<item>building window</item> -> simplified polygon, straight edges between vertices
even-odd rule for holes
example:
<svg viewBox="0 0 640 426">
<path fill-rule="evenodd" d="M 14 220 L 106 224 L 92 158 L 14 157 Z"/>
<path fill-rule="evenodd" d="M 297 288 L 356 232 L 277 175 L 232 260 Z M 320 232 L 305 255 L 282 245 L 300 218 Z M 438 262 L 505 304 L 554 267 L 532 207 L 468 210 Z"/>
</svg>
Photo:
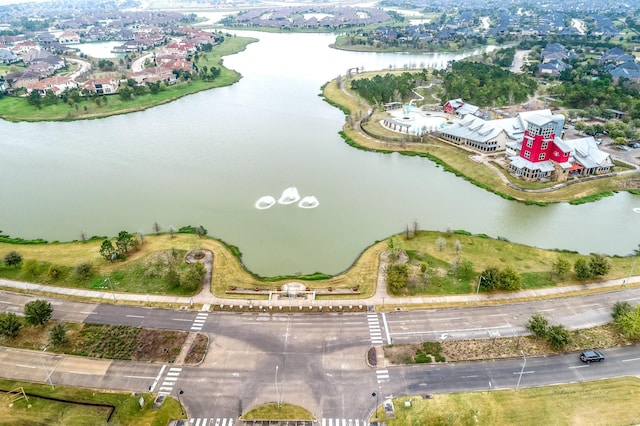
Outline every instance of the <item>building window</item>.
<svg viewBox="0 0 640 426">
<path fill-rule="evenodd" d="M 533 140 L 531 139 L 527 139 L 527 141 L 526 145 L 528 148 L 532 148 L 533 144 Z"/>
<path fill-rule="evenodd" d="M 547 141 L 543 141 L 542 146 L 541 144 L 541 149 L 544 150 L 546 150 L 548 148 L 549 142 Z"/>
<path fill-rule="evenodd" d="M 540 161 L 545 159 L 545 153 L 540 153 L 538 159 Z"/>
<path fill-rule="evenodd" d="M 531 152 L 529 151 L 525 151 L 524 153 L 524 157 L 527 159 L 529 159 L 531 155 Z"/>
</svg>

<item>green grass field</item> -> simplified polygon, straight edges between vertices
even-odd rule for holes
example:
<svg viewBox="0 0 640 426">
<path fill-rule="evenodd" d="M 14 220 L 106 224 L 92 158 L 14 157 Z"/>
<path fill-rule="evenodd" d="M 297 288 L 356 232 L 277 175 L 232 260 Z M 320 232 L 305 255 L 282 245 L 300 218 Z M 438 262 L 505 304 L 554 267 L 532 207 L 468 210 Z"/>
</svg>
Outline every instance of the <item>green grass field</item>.
<svg viewBox="0 0 640 426">
<path fill-rule="evenodd" d="M 615 425 L 636 424 L 640 423 L 640 406 L 635 403 L 640 393 L 640 379 L 633 377 L 621 378 L 574 384 L 515 390 L 432 395 L 432 399 L 425 399 L 421 396 L 411 396 L 394 399 L 396 419 L 385 419 L 387 426 L 469 425 L 517 425 L 521 426 L 556 425 Z M 379 420 L 385 416 L 380 408 L 377 413 Z M 411 407 L 405 407 L 406 400 L 411 402 Z"/>
<path fill-rule="evenodd" d="M 92 426 L 106 424 L 111 408 L 107 407 L 93 407 L 81 403 L 109 405 L 116 408 L 108 424 L 145 426 L 166 426 L 170 420 L 184 418 L 178 402 L 172 398 L 166 399 L 159 410 L 154 410 L 152 406 L 155 395 L 144 393 L 140 395 L 129 393 L 99 391 L 91 389 L 57 386 L 53 389 L 47 385 L 5 380 L 0 380 L 0 390 L 7 391 L 22 387 L 28 395 L 28 401 L 24 399 L 17 400 L 10 407 L 8 395 L 4 392 L 0 392 L 0 424 L 6 425 L 79 426 L 83 425 Z M 139 403 L 140 396 L 144 397 L 144 405 L 141 410 Z M 52 401 L 38 396 L 58 399 L 63 401 Z"/>
</svg>

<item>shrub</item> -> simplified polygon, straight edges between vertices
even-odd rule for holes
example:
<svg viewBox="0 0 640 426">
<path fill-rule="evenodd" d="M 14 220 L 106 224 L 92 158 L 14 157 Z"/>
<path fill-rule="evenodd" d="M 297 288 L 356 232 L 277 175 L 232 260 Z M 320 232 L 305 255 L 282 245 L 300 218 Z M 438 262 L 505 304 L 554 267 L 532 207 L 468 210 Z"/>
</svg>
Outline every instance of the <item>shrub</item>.
<svg viewBox="0 0 640 426">
<path fill-rule="evenodd" d="M 606 275 L 610 271 L 611 267 L 609 260 L 600 254 L 591 254 L 589 261 L 589 266 L 592 276 L 601 276 Z"/>
<path fill-rule="evenodd" d="M 611 313 L 614 320 L 615 321 L 628 314 L 632 312 L 632 307 L 630 303 L 626 301 L 617 301 L 612 307 Z"/>
<path fill-rule="evenodd" d="M 549 343 L 552 349 L 557 350 L 561 350 L 569 344 L 571 340 L 569 331 L 562 325 L 555 325 L 548 328 L 547 337 Z"/>
<path fill-rule="evenodd" d="M 54 280 L 58 280 L 60 277 L 62 273 L 62 268 L 58 265 L 50 265 L 47 275 L 50 279 Z"/>
<path fill-rule="evenodd" d="M 539 338 L 543 338 L 547 336 L 549 327 L 548 318 L 543 314 L 539 312 L 535 312 L 532 316 L 526 325 L 526 329 L 532 333 L 535 336 Z"/>
<path fill-rule="evenodd" d="M 4 258 L 4 265 L 8 267 L 15 267 L 19 265 L 22 261 L 22 257 L 18 252 L 14 251 L 11 251 L 5 255 Z"/>
<path fill-rule="evenodd" d="M 27 303 L 24 308 L 25 318 L 28 324 L 37 325 L 42 325 L 49 321 L 52 315 L 53 309 L 50 303 L 45 300 L 40 299 Z"/>
<path fill-rule="evenodd" d="M 77 265 L 76 266 L 74 272 L 76 276 L 77 277 L 83 280 L 86 279 L 90 278 L 93 274 L 93 264 L 90 262 L 83 262 Z"/>
<path fill-rule="evenodd" d="M 11 338 L 15 337 L 19 333 L 22 323 L 19 317 L 13 312 L 7 313 L 0 313 L 0 335 Z"/>
<path fill-rule="evenodd" d="M 67 329 L 65 324 L 58 322 L 52 326 L 49 332 L 49 343 L 54 346 L 58 346 L 63 345 L 68 341 L 66 334 Z"/>
<path fill-rule="evenodd" d="M 30 277 L 34 277 L 38 275 L 38 264 L 36 260 L 32 259 L 25 260 L 22 266 L 22 272 L 25 276 Z"/>
<path fill-rule="evenodd" d="M 574 265 L 574 271 L 578 279 L 583 280 L 591 278 L 592 274 L 591 269 L 588 263 L 585 259 L 581 258 L 577 259 Z"/>
</svg>

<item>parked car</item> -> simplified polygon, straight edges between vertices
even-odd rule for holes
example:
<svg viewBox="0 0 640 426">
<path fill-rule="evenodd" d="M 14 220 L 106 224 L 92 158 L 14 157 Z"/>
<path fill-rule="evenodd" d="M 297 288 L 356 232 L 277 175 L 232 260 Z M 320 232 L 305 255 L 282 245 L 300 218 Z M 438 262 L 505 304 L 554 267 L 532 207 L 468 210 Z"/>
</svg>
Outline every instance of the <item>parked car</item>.
<svg viewBox="0 0 640 426">
<path fill-rule="evenodd" d="M 595 361 L 600 362 L 604 361 L 605 358 L 603 354 L 597 351 L 591 350 L 593 351 L 585 351 L 581 353 L 579 357 L 581 361 L 586 363 L 597 362 Z"/>
<path fill-rule="evenodd" d="M 637 143 L 632 143 L 628 144 L 629 147 L 634 148 L 640 148 L 640 143 L 639 143 L 635 142 Z"/>
<path fill-rule="evenodd" d="M 618 145 L 617 148 L 618 149 L 622 151 L 629 151 L 629 148 L 627 146 L 623 145 Z"/>
</svg>

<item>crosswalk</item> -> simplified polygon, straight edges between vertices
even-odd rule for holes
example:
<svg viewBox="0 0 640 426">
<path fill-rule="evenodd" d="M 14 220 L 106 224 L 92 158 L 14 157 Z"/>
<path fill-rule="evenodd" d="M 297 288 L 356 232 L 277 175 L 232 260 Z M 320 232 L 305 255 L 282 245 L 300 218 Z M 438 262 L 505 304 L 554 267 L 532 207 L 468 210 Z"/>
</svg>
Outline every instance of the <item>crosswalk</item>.
<svg viewBox="0 0 640 426">
<path fill-rule="evenodd" d="M 379 318 L 377 313 L 370 313 L 366 315 L 368 324 L 371 343 L 375 345 L 384 343 L 380 326 Z"/>
<path fill-rule="evenodd" d="M 191 327 L 191 331 L 201 331 L 203 327 L 206 320 L 207 320 L 209 313 L 207 312 L 199 312 L 196 316 L 193 323 Z"/>
<path fill-rule="evenodd" d="M 170 395 L 176 382 L 182 371 L 182 367 L 171 367 L 168 371 L 162 382 L 158 392 L 159 395 Z"/>
<path fill-rule="evenodd" d="M 191 426 L 234 426 L 234 418 L 190 418 L 188 425 Z"/>
<path fill-rule="evenodd" d="M 389 371 L 386 369 L 377 369 L 376 372 L 377 382 L 380 383 L 386 382 L 390 381 Z"/>
<path fill-rule="evenodd" d="M 329 418 L 322 418 L 321 425 L 324 426 L 368 426 L 369 422 L 365 420 L 361 419 Z"/>
<path fill-rule="evenodd" d="M 235 424 L 233 418 L 208 418 L 190 418 L 186 424 L 189 426 L 232 426 Z M 369 422 L 363 419 L 332 418 L 322 418 L 320 424 L 322 426 L 369 426 Z"/>
</svg>

